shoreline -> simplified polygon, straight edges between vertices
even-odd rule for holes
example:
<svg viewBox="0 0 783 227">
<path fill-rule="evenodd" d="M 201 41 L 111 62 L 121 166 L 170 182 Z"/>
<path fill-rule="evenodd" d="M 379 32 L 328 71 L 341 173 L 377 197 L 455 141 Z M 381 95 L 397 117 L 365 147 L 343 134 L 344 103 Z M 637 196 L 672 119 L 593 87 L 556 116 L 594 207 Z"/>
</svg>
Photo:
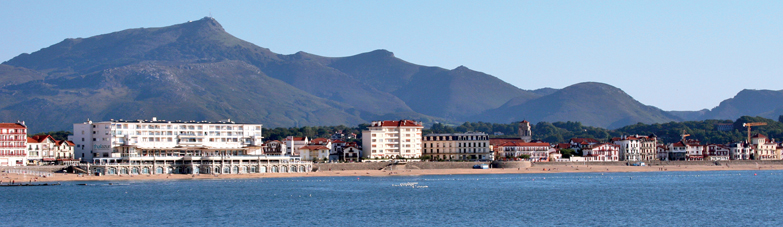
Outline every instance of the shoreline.
<svg viewBox="0 0 783 227">
<path fill-rule="evenodd" d="M 212 175 L 208 174 L 193 175 L 188 174 L 152 175 L 132 175 L 90 176 L 66 173 L 53 173 L 51 177 L 45 177 L 8 173 L 2 173 L 0 179 L 2 184 L 13 182 L 19 183 L 89 181 L 134 181 L 157 180 L 212 179 L 250 179 L 273 178 L 320 177 L 362 177 L 405 176 L 428 175 L 459 175 L 482 174 L 515 174 L 564 173 L 603 173 L 626 172 L 665 172 L 688 171 L 728 171 L 751 170 L 783 170 L 783 165 L 747 165 L 713 166 L 674 165 L 670 166 L 612 166 L 590 165 L 559 165 L 557 166 L 543 166 L 524 168 L 463 169 L 405 169 L 392 171 L 380 170 L 342 170 L 300 173 L 265 173 Z"/>
</svg>

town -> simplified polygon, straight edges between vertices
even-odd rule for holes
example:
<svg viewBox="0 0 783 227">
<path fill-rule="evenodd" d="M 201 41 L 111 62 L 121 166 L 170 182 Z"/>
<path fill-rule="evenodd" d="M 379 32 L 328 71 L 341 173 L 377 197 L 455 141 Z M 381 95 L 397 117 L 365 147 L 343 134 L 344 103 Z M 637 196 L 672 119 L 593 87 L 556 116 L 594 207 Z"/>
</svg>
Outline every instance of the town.
<svg viewBox="0 0 783 227">
<path fill-rule="evenodd" d="M 761 126 L 765 123 L 746 123 L 748 140 L 721 144 L 703 144 L 683 133 L 679 142 L 665 144 L 654 135 L 625 135 L 604 141 L 593 138 L 572 138 L 562 143 L 549 143 L 534 139 L 529 121 L 517 122 L 519 136 L 515 138 L 492 138 L 485 132 L 445 133 L 424 134 L 424 123 L 411 120 L 374 121 L 359 135 L 336 132 L 329 138 L 315 138 L 288 136 L 281 140 L 264 141 L 261 124 L 236 123 L 229 119 L 215 122 L 199 121 L 165 120 L 154 118 L 147 120 L 114 120 L 94 122 L 90 120 L 73 124 L 73 134 L 66 140 L 59 140 L 49 135 L 28 136 L 26 123 L 22 121 L 15 123 L 0 123 L 0 166 L 30 166 L 51 165 L 72 166 L 85 173 L 100 175 L 176 174 L 226 174 L 311 172 L 315 163 L 358 162 L 446 162 L 483 161 L 576 162 L 624 162 L 628 165 L 638 165 L 653 161 L 718 161 L 741 160 L 781 160 L 781 143 L 760 134 L 751 135 L 751 127 Z M 563 156 L 565 150 L 573 151 L 574 155 Z"/>
</svg>

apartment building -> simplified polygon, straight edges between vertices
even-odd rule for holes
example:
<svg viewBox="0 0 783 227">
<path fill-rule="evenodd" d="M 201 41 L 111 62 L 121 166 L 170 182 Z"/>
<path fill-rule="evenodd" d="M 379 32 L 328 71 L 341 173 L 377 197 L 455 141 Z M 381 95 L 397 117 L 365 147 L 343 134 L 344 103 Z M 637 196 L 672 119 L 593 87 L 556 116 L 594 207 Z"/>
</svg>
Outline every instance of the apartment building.
<svg viewBox="0 0 783 227">
<path fill-rule="evenodd" d="M 0 166 L 24 166 L 28 164 L 26 151 L 27 145 L 27 129 L 24 122 L 19 122 L 17 123 L 0 123 Z"/>
<path fill-rule="evenodd" d="M 72 138 L 76 146 L 75 150 L 77 158 L 93 163 L 89 171 L 100 174 L 156 174 L 179 173 L 187 174 L 210 173 L 219 174 L 235 173 L 288 172 L 309 171 L 312 164 L 286 156 L 273 156 L 263 155 L 262 124 L 240 124 L 229 120 L 216 122 L 198 121 L 169 121 L 152 118 L 152 120 L 114 120 L 99 122 L 88 121 L 74 124 L 74 134 Z"/>
<path fill-rule="evenodd" d="M 362 146 L 363 150 L 362 154 L 364 159 L 383 158 L 395 158 L 399 157 L 408 158 L 419 158 L 422 153 L 422 132 L 423 126 L 421 122 L 406 120 L 401 120 L 397 121 L 373 121 L 367 130 L 362 131 Z"/>
<path fill-rule="evenodd" d="M 428 134 L 423 137 L 423 147 L 422 154 L 432 157 L 432 159 L 443 160 L 493 160 L 494 156 L 489 146 L 489 137 L 486 133 L 480 132 L 468 132 L 466 133 L 436 134 Z"/>
</svg>

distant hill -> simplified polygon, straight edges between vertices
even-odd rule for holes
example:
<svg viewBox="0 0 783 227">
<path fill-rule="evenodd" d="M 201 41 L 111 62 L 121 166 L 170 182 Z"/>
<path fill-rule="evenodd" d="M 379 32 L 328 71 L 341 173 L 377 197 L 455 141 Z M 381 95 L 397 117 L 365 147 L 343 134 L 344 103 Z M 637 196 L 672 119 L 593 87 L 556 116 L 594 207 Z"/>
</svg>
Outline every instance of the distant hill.
<svg viewBox="0 0 783 227">
<path fill-rule="evenodd" d="M 508 103 L 499 108 L 487 111 L 475 118 L 488 118 L 494 122 L 509 122 L 525 120 L 534 122 L 545 121 L 549 122 L 566 121 L 577 121 L 587 125 L 608 128 L 618 128 L 623 126 L 640 122 L 645 123 L 657 123 L 673 121 L 679 121 L 679 118 L 655 107 L 643 105 L 621 90 L 607 84 L 591 82 L 586 82 L 573 85 L 559 90 L 551 94 L 524 102 Z"/>
<path fill-rule="evenodd" d="M 684 120 L 697 120 L 716 119 L 727 120 L 739 118 L 741 116 L 760 116 L 765 118 L 776 119 L 783 114 L 783 90 L 776 91 L 772 90 L 754 90 L 746 89 L 741 91 L 732 98 L 727 99 L 723 101 L 716 107 L 710 110 L 694 111 L 680 111 Z"/>
</svg>

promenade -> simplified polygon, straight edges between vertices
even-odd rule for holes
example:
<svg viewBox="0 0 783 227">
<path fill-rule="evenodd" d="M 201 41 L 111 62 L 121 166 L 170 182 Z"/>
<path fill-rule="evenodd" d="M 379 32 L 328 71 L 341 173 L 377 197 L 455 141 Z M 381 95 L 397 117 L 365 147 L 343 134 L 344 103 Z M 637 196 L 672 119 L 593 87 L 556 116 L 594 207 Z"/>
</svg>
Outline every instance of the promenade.
<svg viewBox="0 0 783 227">
<path fill-rule="evenodd" d="M 208 174 L 191 175 L 187 174 L 155 175 L 126 175 L 92 176 L 62 173 L 57 173 L 47 177 L 42 177 L 10 173 L 2 173 L 2 182 L 6 183 L 10 181 L 21 182 L 54 182 L 77 181 L 121 181 L 154 180 L 221 179 L 281 178 L 300 177 L 337 177 L 341 176 L 364 177 L 402 176 L 423 175 L 451 175 L 474 174 L 514 174 L 537 173 L 580 173 L 593 172 L 597 173 L 620 172 L 645 172 L 668 171 L 721 171 L 754 170 L 783 170 L 783 164 L 764 164 L 760 165 L 750 164 L 739 164 L 726 166 L 686 165 L 638 166 L 609 166 L 576 164 L 571 165 L 562 164 L 558 165 L 542 165 L 525 168 L 509 168 L 475 169 L 466 168 L 456 169 L 407 169 L 403 168 L 392 170 L 320 170 L 316 172 L 302 173 L 266 173 L 244 174 L 220 174 L 216 175 Z"/>
</svg>

